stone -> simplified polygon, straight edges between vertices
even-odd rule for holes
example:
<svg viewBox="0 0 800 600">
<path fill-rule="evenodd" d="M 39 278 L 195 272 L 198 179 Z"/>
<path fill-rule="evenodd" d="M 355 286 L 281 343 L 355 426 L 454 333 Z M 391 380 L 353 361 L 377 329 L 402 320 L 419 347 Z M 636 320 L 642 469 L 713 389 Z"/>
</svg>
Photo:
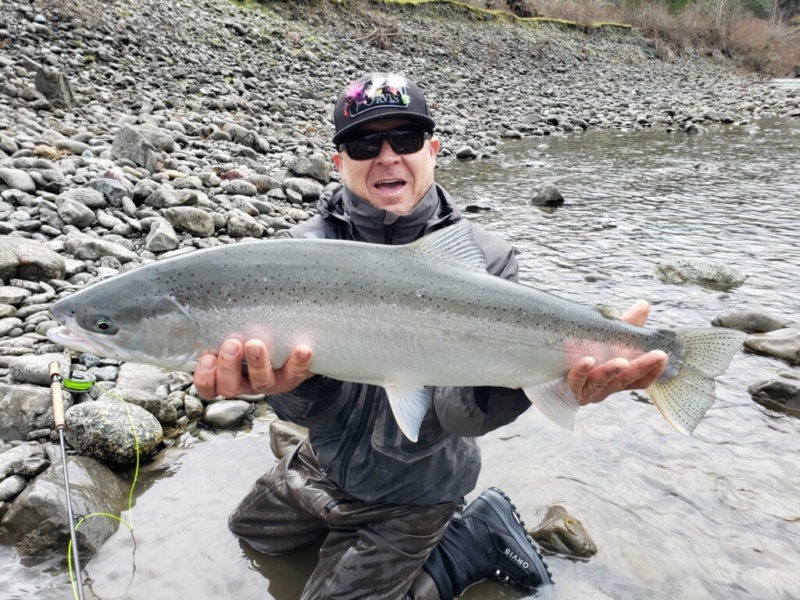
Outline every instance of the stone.
<svg viewBox="0 0 800 600">
<path fill-rule="evenodd" d="M 32 194 L 36 192 L 36 185 L 30 175 L 24 171 L 19 169 L 5 168 L 0 168 L 0 181 L 4 182 L 9 188 Z"/>
<path fill-rule="evenodd" d="M 129 160 L 135 164 L 146 169 L 152 173 L 156 171 L 161 157 L 152 144 L 138 131 L 134 128 L 128 125 L 123 125 L 116 134 L 113 141 L 111 150 L 113 158 Z"/>
<path fill-rule="evenodd" d="M 50 463 L 44 448 L 39 442 L 28 442 L 13 447 L 3 452 L 0 452 L 0 480 L 3 480 L 10 476 L 17 475 L 28 477 L 33 477 L 44 471 Z"/>
<path fill-rule="evenodd" d="M 133 261 L 138 261 L 140 256 L 117 243 L 88 237 L 71 237 L 65 243 L 65 249 L 75 257 L 82 260 L 98 260 L 102 257 L 107 256 L 112 256 L 124 264 Z"/>
<path fill-rule="evenodd" d="M 479 155 L 477 151 L 470 146 L 462 146 L 456 153 L 456 158 L 463 160 L 477 159 Z"/>
<path fill-rule="evenodd" d="M 762 334 L 754 334 L 749 336 L 744 344 L 745 348 L 750 351 L 759 354 L 775 357 L 792 364 L 800 364 L 800 329 L 794 328 L 785 328 Z"/>
<path fill-rule="evenodd" d="M 9 372 L 15 382 L 25 384 L 30 384 L 49 387 L 51 382 L 49 370 L 49 364 L 52 362 L 59 362 L 61 371 L 70 368 L 70 359 L 62 353 L 39 354 L 41 355 L 32 354 L 15 358 L 11 363 L 9 367 Z"/>
<path fill-rule="evenodd" d="M 150 227 L 145 243 L 145 248 L 151 252 L 158 253 L 174 250 L 180 246 L 180 241 L 170 222 L 164 219 L 158 218 L 152 221 Z"/>
<path fill-rule="evenodd" d="M 167 384 L 170 374 L 159 367 L 128 362 L 124 362 L 120 367 L 116 383 L 116 386 L 121 389 L 135 389 L 155 392 L 160 387 Z"/>
<path fill-rule="evenodd" d="M 759 333 L 765 333 L 784 328 L 790 324 L 788 320 L 775 318 L 763 312 L 751 309 L 743 308 L 734 308 L 719 314 L 711 323 L 715 326 L 736 329 L 750 334 Z"/>
<path fill-rule="evenodd" d="M 51 551 L 63 553 L 67 547 L 70 539 L 63 466 L 59 459 L 38 477 L 14 500 L 0 524 L 7 539 L 12 540 L 17 551 L 24 556 L 35 556 Z M 108 467 L 88 457 L 72 456 L 67 459 L 73 515 L 84 515 L 103 513 L 119 515 L 126 506 L 127 495 L 124 484 Z M 92 518 L 83 522 L 76 532 L 78 546 L 82 554 L 91 555 L 118 529 L 119 521 L 107 518 Z"/>
<path fill-rule="evenodd" d="M 259 238 L 264 234 L 264 228 L 253 217 L 239 210 L 234 210 L 229 213 L 226 226 L 228 233 L 231 237 L 238 238 L 250 237 Z"/>
<path fill-rule="evenodd" d="M 287 167 L 293 174 L 299 177 L 309 177 L 323 184 L 330 183 L 330 165 L 328 160 L 324 154 L 320 153 L 315 153 L 310 156 L 295 156 L 288 162 Z"/>
<path fill-rule="evenodd" d="M 105 198 L 101 192 L 90 187 L 83 187 L 70 189 L 63 192 L 57 197 L 56 202 L 57 207 L 60 199 L 68 199 L 80 203 L 93 210 L 106 208 L 108 204 Z"/>
<path fill-rule="evenodd" d="M 552 552 L 582 558 L 589 558 L 597 553 L 597 547 L 579 520 L 570 515 L 566 509 L 559 505 L 554 505 L 549 507 L 541 523 L 528 532 L 531 537 L 544 548 Z"/>
<path fill-rule="evenodd" d="M 800 419 L 800 375 L 789 372 L 778 372 L 778 378 L 751 385 L 748 390 L 753 400 L 767 408 L 788 414 Z"/>
<path fill-rule="evenodd" d="M 86 188 L 98 191 L 110 205 L 116 208 L 122 207 L 124 198 L 129 197 L 133 195 L 133 186 L 125 182 L 111 178 L 105 177 L 93 180 L 86 184 Z"/>
<path fill-rule="evenodd" d="M 69 443 L 79 454 L 112 464 L 122 465 L 133 464 L 136 458 L 136 448 L 133 431 L 135 430 L 138 441 L 140 454 L 147 457 L 163 439 L 163 430 L 159 422 L 150 412 L 139 406 L 112 399 L 107 401 L 89 401 L 78 404 L 66 411 L 66 436 Z"/>
<path fill-rule="evenodd" d="M 241 420 L 251 412 L 253 408 L 251 403 L 241 400 L 223 400 L 209 405 L 206 409 L 202 422 L 211 427 L 219 429 L 228 429 L 233 427 L 238 424 Z"/>
<path fill-rule="evenodd" d="M 94 223 L 96 219 L 94 211 L 85 205 L 72 199 L 59 197 L 56 201 L 58 208 L 58 216 L 64 223 L 69 224 L 82 229 L 90 226 Z"/>
<path fill-rule="evenodd" d="M 6 383 L 0 383 L 0 439 L 9 440 L 26 440 L 30 433 L 45 428 L 54 428 L 54 420 L 52 408 L 52 400 L 49 387 L 44 387 L 21 384 L 10 385 Z M 72 395 L 65 391 L 63 395 L 65 409 L 72 406 Z"/>
<path fill-rule="evenodd" d="M 290 190 L 298 193 L 301 197 L 303 202 L 313 202 L 319 199 L 324 186 L 319 182 L 315 180 L 306 178 L 286 178 L 283 182 L 284 190 Z"/>
<path fill-rule="evenodd" d="M 27 480 L 23 477 L 19 475 L 11 475 L 0 482 L 0 502 L 6 502 L 11 500 L 21 493 L 25 488 L 27 484 Z"/>
<path fill-rule="evenodd" d="M 152 391 L 128 388 L 116 388 L 97 399 L 105 401 L 122 400 L 130 404 L 133 404 L 145 409 L 157 419 L 162 426 L 174 427 L 177 421 L 177 410 L 166 399 L 159 397 Z"/>
<path fill-rule="evenodd" d="M 187 417 L 191 420 L 198 420 L 203 417 L 205 408 L 201 400 L 193 396 L 187 394 L 184 398 L 184 410 Z"/>
<path fill-rule="evenodd" d="M 59 71 L 43 68 L 37 70 L 35 81 L 35 88 L 39 92 L 46 98 L 50 100 L 56 105 L 64 107 L 72 107 L 75 101 L 74 93 L 71 84 L 65 75 Z"/>
<path fill-rule="evenodd" d="M 215 231 L 214 222 L 210 213 L 202 209 L 193 207 L 173 207 L 164 210 L 164 217 L 176 228 L 197 237 L 209 237 L 213 235 Z"/>
<path fill-rule="evenodd" d="M 532 191 L 528 201 L 529 205 L 548 206 L 559 205 L 564 203 L 564 199 L 557 187 L 554 183 L 549 182 L 545 182 L 535 186 Z"/>
<path fill-rule="evenodd" d="M 276 458 L 280 459 L 289 454 L 308 436 L 308 429 L 287 421 L 276 419 L 270 422 L 269 429 L 270 447 Z"/>
<path fill-rule="evenodd" d="M 656 269 L 656 275 L 663 281 L 670 283 L 694 283 L 708 288 L 725 290 L 742 285 L 747 277 L 739 270 L 724 264 L 711 262 L 692 258 L 676 258 L 662 262 Z"/>
<path fill-rule="evenodd" d="M 0 279 L 8 280 L 14 277 L 27 280 L 40 281 L 46 281 L 52 279 L 63 279 L 65 275 L 66 265 L 64 258 L 57 253 L 51 250 L 43 243 L 33 240 L 16 237 L 0 236 Z"/>
</svg>

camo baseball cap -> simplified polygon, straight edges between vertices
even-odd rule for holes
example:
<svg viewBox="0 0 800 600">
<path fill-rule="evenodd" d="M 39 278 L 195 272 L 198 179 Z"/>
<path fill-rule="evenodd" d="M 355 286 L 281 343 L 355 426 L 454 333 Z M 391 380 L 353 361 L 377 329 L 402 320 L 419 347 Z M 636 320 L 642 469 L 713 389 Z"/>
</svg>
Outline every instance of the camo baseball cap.
<svg viewBox="0 0 800 600">
<path fill-rule="evenodd" d="M 431 117 L 424 97 L 418 85 L 402 75 L 394 73 L 372 73 L 348 84 L 338 97 L 334 110 L 335 135 L 332 142 L 337 145 L 343 142 L 351 132 L 368 123 L 379 120 L 395 118 L 407 120 L 418 124 L 432 133 L 436 124 Z"/>
</svg>

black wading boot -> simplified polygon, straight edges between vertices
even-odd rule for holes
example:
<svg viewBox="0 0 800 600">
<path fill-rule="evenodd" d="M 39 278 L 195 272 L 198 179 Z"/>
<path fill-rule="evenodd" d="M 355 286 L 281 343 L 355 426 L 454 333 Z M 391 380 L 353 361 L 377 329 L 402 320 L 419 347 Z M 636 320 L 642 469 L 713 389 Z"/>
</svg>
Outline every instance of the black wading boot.
<svg viewBox="0 0 800 600">
<path fill-rule="evenodd" d="M 472 584 L 488 579 L 493 579 L 512 584 L 516 584 L 529 591 L 552 583 L 551 576 L 539 553 L 509 499 L 501 491 L 490 487 L 451 521 L 437 547 L 436 546 L 423 567 L 435 582 L 441 600 L 450 600 L 461 595 Z"/>
<path fill-rule="evenodd" d="M 495 572 L 490 577 L 496 580 L 516 584 L 531 591 L 543 585 L 552 585 L 551 575 L 538 549 L 526 530 L 515 507 L 504 493 L 496 488 L 490 488 L 485 491 L 462 512 L 461 521 L 467 526 Z"/>
</svg>

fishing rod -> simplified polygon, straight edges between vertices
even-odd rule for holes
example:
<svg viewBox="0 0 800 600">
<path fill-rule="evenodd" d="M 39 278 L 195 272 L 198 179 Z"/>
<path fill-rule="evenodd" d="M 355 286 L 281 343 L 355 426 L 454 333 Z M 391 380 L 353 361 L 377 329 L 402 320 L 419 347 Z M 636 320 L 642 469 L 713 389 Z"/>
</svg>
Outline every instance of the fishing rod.
<svg viewBox="0 0 800 600">
<path fill-rule="evenodd" d="M 68 472 L 65 439 L 65 417 L 63 401 L 61 367 L 59 362 L 55 361 L 49 364 L 49 368 L 51 383 L 51 393 L 55 426 L 59 433 L 61 453 L 66 495 L 68 520 L 73 558 L 77 582 L 77 591 L 79 600 L 84 600 L 80 561 L 71 498 Z"/>
</svg>

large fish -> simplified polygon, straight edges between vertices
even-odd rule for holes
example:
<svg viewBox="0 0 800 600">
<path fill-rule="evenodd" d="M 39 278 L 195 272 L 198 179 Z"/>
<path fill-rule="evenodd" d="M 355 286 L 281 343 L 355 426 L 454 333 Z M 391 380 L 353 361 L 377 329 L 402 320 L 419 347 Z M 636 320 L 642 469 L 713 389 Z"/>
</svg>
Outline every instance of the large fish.
<svg viewBox="0 0 800 600">
<path fill-rule="evenodd" d="M 399 427 L 414 442 L 431 399 L 429 386 L 498 386 L 522 388 L 531 402 L 556 422 L 571 428 L 579 404 L 565 383 L 565 373 L 584 356 L 594 356 L 599 363 L 618 356 L 632 359 L 657 348 L 670 355 L 667 370 L 647 391 L 665 418 L 678 429 L 689 434 L 715 400 L 714 378 L 724 372 L 746 335 L 726 328 L 649 330 L 604 317 L 599 311 L 487 274 L 484 255 L 473 239 L 471 225 L 464 220 L 403 247 L 331 240 L 279 240 L 232 244 L 156 262 L 93 285 L 56 302 L 50 312 L 61 326 L 47 332 L 51 341 L 79 351 L 178 370 L 193 370 L 201 353 L 215 352 L 227 337 L 264 340 L 276 367 L 283 364 L 295 346 L 306 343 L 314 351 L 310 371 L 340 380 L 384 386 Z"/>
</svg>

